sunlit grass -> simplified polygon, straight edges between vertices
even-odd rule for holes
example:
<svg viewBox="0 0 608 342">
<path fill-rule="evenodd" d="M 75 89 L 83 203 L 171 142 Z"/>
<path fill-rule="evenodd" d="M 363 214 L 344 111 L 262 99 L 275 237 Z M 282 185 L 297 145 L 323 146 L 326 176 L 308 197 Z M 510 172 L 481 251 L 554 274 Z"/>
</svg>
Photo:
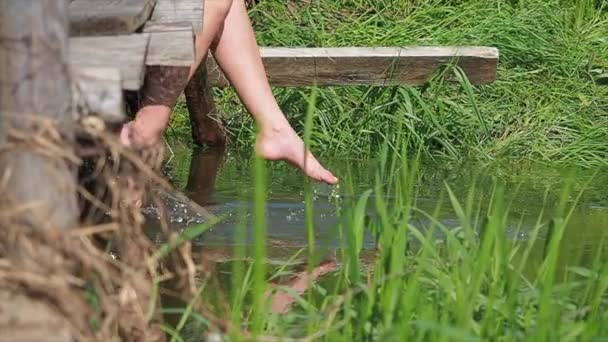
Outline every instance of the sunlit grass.
<svg viewBox="0 0 608 342">
<path fill-rule="evenodd" d="M 216 315 L 237 324 L 227 340 L 246 340 L 253 334 L 262 340 L 287 338 L 332 341 L 386 340 L 468 340 L 539 341 L 572 340 L 591 341 L 608 334 L 608 272 L 607 253 L 603 236 L 585 246 L 568 242 L 584 231 L 584 222 L 572 222 L 572 215 L 595 177 L 576 178 L 564 173 L 557 183 L 543 182 L 532 209 L 535 219 L 518 217 L 519 187 L 498 177 L 491 183 L 474 181 L 456 192 L 448 180 L 433 196 L 434 206 L 417 202 L 427 190 L 422 187 L 423 167 L 413 151 L 406 144 L 394 147 L 384 144 L 374 170 L 375 180 L 367 191 L 360 191 L 353 186 L 348 172 L 344 173 L 341 186 L 346 192 L 341 200 L 335 203 L 339 224 L 338 269 L 327 277 L 314 283 L 304 295 L 294 295 L 296 300 L 289 313 L 271 313 L 267 293 L 270 283 L 295 271 L 287 266 L 275 268 L 268 265 L 264 228 L 266 224 L 267 169 L 261 160 L 253 160 L 254 234 L 253 258 L 248 261 L 236 260 L 228 277 L 232 289 L 207 285 L 201 300 L 214 302 L 219 298 L 229 298 Z M 182 317 L 189 317 L 199 332 L 213 329 L 185 308 Z M 235 256 L 243 256 L 244 234 L 238 230 Z M 440 214 L 446 206 L 450 207 L 455 221 L 448 225 Z M 372 251 L 362 245 L 366 236 L 373 239 L 375 245 Z M 183 324 L 170 331 L 174 333 L 185 330 Z M 183 341 L 194 340 L 183 333 Z M 315 262 L 317 257 L 309 255 L 308 261 Z M 316 251 L 310 245 L 306 252 Z"/>
<path fill-rule="evenodd" d="M 416 203 L 420 175 L 416 160 L 409 159 L 403 149 L 400 157 L 386 157 L 383 168 L 377 170 L 377 180 L 373 189 L 349 197 L 339 205 L 341 240 L 338 250 L 339 269 L 326 279 L 314 283 L 305 295 L 299 296 L 292 310 L 284 315 L 269 312 L 269 301 L 265 290 L 268 280 L 289 272 L 289 268 L 261 271 L 264 244 L 258 222 L 255 229 L 256 241 L 252 263 L 241 263 L 228 277 L 233 280 L 232 298 L 227 304 L 233 312 L 232 319 L 243 329 L 264 337 L 272 336 L 334 341 L 367 340 L 529 340 L 542 341 L 565 340 L 588 340 L 608 334 L 608 294 L 608 266 L 604 241 L 598 241 L 586 252 L 593 255 L 591 262 L 584 262 L 564 244 L 577 230 L 568 224 L 586 185 L 576 192 L 566 177 L 562 189 L 546 189 L 535 223 L 524 228 L 510 212 L 518 190 L 506 187 L 500 180 L 488 189 L 472 185 L 465 195 L 454 193 L 448 183 L 437 197 L 436 209 L 422 210 Z M 439 208 L 447 204 L 452 208 L 458 221 L 458 227 L 446 226 L 439 216 Z M 364 251 L 362 244 L 364 235 L 374 236 L 375 251 Z M 217 297 L 225 289 L 215 287 L 202 296 L 202 301 Z M 264 217 L 263 199 L 256 199 L 255 217 Z M 260 194 L 263 184 L 258 181 L 254 193 Z M 233 331 L 232 340 L 247 338 Z M 371 252 L 375 255 L 371 259 L 362 255 Z M 264 173 L 258 168 L 256 177 Z M 388 173 L 394 177 L 382 179 Z"/>
<path fill-rule="evenodd" d="M 268 46 L 322 46 L 484 45 L 497 47 L 501 54 L 497 81 L 490 85 L 471 87 L 466 82 L 448 83 L 439 77 L 426 87 L 329 87 L 321 89 L 318 94 L 311 145 L 319 153 L 332 155 L 348 153 L 373 156 L 382 144 L 400 145 L 403 140 L 427 156 L 439 156 L 453 159 L 472 158 L 489 160 L 502 157 L 568 162 L 583 165 L 605 165 L 608 160 L 608 89 L 599 79 L 608 72 L 608 13 L 606 1 L 579 0 L 575 1 L 549 0 L 494 1 L 480 0 L 454 1 L 371 1 L 367 0 L 309 1 L 264 0 L 251 12 L 260 44 Z M 254 140 L 254 127 L 232 90 L 215 90 L 233 144 L 250 147 Z M 275 93 L 282 107 L 298 130 L 303 134 L 309 88 L 276 88 Z M 181 108 L 175 118 L 174 132 L 188 140 L 190 134 L 182 132 L 188 123 Z"/>
</svg>

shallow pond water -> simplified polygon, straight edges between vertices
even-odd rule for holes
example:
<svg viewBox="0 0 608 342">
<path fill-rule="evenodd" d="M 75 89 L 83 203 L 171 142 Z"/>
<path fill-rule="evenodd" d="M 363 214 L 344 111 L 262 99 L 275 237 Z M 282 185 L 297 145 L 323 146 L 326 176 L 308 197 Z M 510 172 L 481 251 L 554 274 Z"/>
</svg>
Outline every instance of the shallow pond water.
<svg viewBox="0 0 608 342">
<path fill-rule="evenodd" d="M 563 274 L 568 266 L 590 266 L 600 251 L 604 259 L 607 255 L 605 249 L 599 250 L 603 239 L 608 237 L 608 193 L 604 190 L 608 182 L 608 170 L 591 170 L 574 167 L 564 168 L 524 162 L 494 163 L 487 165 L 476 163 L 442 163 L 429 161 L 421 164 L 420 177 L 415 189 L 416 197 L 410 223 L 422 231 L 433 225 L 424 213 L 428 213 L 448 229 L 459 229 L 461 223 L 446 192 L 448 186 L 463 206 L 471 189 L 476 188 L 472 205 L 480 215 L 470 219 L 481 227 L 488 209 L 495 184 L 503 184 L 505 201 L 508 209 L 505 239 L 528 241 L 539 220 L 546 223 L 554 212 L 565 184 L 569 180 L 571 184 L 568 200 L 572 213 L 560 244 L 559 266 L 557 272 Z M 252 172 L 253 161 L 249 154 L 211 150 L 200 151 L 178 150 L 167 163 L 165 171 L 177 189 L 208 211 L 225 217 L 223 221 L 193 241 L 193 257 L 218 263 L 219 283 L 212 283 L 204 298 L 213 303 L 217 296 L 216 287 L 229 288 L 235 245 L 252 246 L 252 206 L 253 191 Z M 305 222 L 304 179 L 300 173 L 284 163 L 268 163 L 267 250 L 269 269 L 277 270 L 290 263 L 297 271 L 305 263 L 307 238 Z M 333 253 L 343 244 L 339 237 L 337 207 L 348 207 L 366 191 L 374 188 L 375 175 L 379 168 L 378 161 L 337 158 L 325 162 L 342 180 L 340 187 L 313 183 L 314 214 L 316 251 L 320 260 Z M 169 195 L 167 201 L 168 215 L 172 229 L 179 230 L 206 220 L 192 204 L 177 196 Z M 524 272 L 533 276 L 543 261 L 546 252 L 548 230 L 544 224 L 527 259 Z M 362 265 L 374 265 L 375 254 L 375 238 L 368 232 L 363 241 Z M 143 209 L 149 219 L 149 227 L 153 234 L 158 229 L 157 210 L 152 206 Z M 188 304 L 166 295 L 162 299 L 164 308 L 180 308 Z M 334 275 L 330 274 L 319 280 L 324 288 L 330 288 L 336 281 Z M 372 191 L 367 211 L 369 220 L 375 220 L 374 195 Z M 172 327 L 182 318 L 180 314 L 166 314 L 165 319 Z M 244 230 L 246 239 L 234 240 L 238 229 Z M 436 244 L 442 244 L 445 236 L 435 233 Z M 390 196 L 383 196 L 387 203 L 396 200 Z M 300 251 L 298 259 L 292 257 Z M 195 337 L 187 340 L 201 340 Z"/>
<path fill-rule="evenodd" d="M 506 239 L 527 239 L 542 212 L 549 216 L 555 208 L 566 179 L 572 179 L 572 189 L 569 200 L 574 208 L 561 245 L 563 264 L 590 263 L 602 238 L 608 237 L 608 193 L 604 190 L 608 181 L 608 171 L 583 169 L 574 167 L 560 168 L 525 162 L 484 165 L 476 163 L 450 163 L 424 162 L 420 169 L 420 180 L 417 185 L 415 206 L 418 213 L 425 212 L 437 217 L 442 224 L 449 228 L 458 228 L 461 224 L 445 191 L 447 184 L 462 204 L 475 184 L 475 205 L 483 215 L 489 204 L 493 187 L 496 183 L 504 183 L 506 201 L 509 207 Z M 251 201 L 253 197 L 252 178 L 252 161 L 249 154 L 214 150 L 196 151 L 181 150 L 168 161 L 166 171 L 176 187 L 195 202 L 213 213 L 228 215 L 222 222 L 196 239 L 193 245 L 217 254 L 219 259 L 228 258 L 236 242 L 234 238 L 237 227 L 244 227 L 247 238 L 239 243 L 252 244 Z M 307 246 L 304 209 L 304 181 L 301 174 L 284 163 L 268 163 L 268 186 L 267 227 L 269 254 L 275 258 L 288 257 L 293 250 Z M 356 200 L 365 190 L 372 189 L 379 162 L 372 160 L 344 159 L 328 160 L 327 165 L 345 181 L 339 187 L 313 183 L 314 213 L 316 243 L 330 250 L 340 246 L 337 231 L 336 204 Z M 205 220 L 189 208 L 188 204 L 171 198 L 168 202 L 170 223 L 176 230 Z M 542 259 L 546 231 L 541 231 L 538 246 L 532 252 L 539 255 L 530 257 L 531 266 Z M 412 224 L 422 230 L 431 223 L 423 213 L 412 216 Z M 364 240 L 364 249 L 374 248 L 374 238 L 368 233 Z M 369 210 L 369 218 L 374 219 L 373 193 Z M 155 214 L 155 208 L 146 208 L 146 213 L 153 218 Z"/>
</svg>

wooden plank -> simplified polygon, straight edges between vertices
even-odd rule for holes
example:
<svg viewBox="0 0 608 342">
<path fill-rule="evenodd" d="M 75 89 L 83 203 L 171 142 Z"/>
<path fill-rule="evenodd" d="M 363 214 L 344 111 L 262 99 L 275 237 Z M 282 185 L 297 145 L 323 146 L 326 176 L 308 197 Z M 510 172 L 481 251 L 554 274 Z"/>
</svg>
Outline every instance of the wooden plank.
<svg viewBox="0 0 608 342">
<path fill-rule="evenodd" d="M 164 32 L 185 31 L 189 30 L 193 32 L 193 27 L 191 22 L 186 21 L 178 22 L 158 22 L 148 21 L 144 27 L 143 32 L 151 33 L 156 32 Z"/>
<path fill-rule="evenodd" d="M 118 69 L 111 68 L 89 67 L 72 69 L 74 94 L 74 101 L 80 113 L 97 115 L 103 119 L 106 123 L 119 123 L 124 121 L 126 117 L 124 112 L 125 108 L 124 104 L 120 73 Z"/>
<path fill-rule="evenodd" d="M 157 2 L 149 22 L 156 23 L 164 23 L 187 22 L 191 23 L 193 30 L 197 33 L 202 31 L 203 13 L 203 0 L 157 0 Z"/>
<path fill-rule="evenodd" d="M 453 63 L 462 68 L 472 84 L 486 84 L 495 81 L 499 53 L 497 49 L 489 47 L 421 47 L 399 48 L 273 48 L 265 47 L 260 50 L 270 83 L 274 86 L 310 86 L 315 84 L 321 86 L 358 85 L 422 85 L 442 66 Z M 207 60 L 212 86 L 224 87 L 230 85 L 212 59 Z"/>
<path fill-rule="evenodd" d="M 189 67 L 194 64 L 195 58 L 194 35 L 191 24 L 188 23 L 185 29 L 178 30 L 176 25 L 157 25 L 146 26 L 145 32 L 150 32 L 150 41 L 148 51 L 146 58 L 146 65 L 167 66 L 176 66 Z M 163 28 L 171 31 L 162 31 Z"/>
<path fill-rule="evenodd" d="M 122 81 L 122 88 L 128 90 L 137 90 L 141 88 L 145 74 L 145 61 L 149 40 L 149 34 L 132 34 L 134 35 L 94 37 L 82 37 L 70 38 L 70 60 L 72 65 L 78 67 L 101 67 L 114 68 L 120 70 L 120 74 Z"/>
<path fill-rule="evenodd" d="M 127 34 L 135 32 L 138 28 L 142 27 L 149 17 L 157 0 L 74 0 L 69 4 L 70 22 L 70 34 L 73 36 L 90 36 Z M 175 0 L 178 2 L 182 0 Z"/>
</svg>

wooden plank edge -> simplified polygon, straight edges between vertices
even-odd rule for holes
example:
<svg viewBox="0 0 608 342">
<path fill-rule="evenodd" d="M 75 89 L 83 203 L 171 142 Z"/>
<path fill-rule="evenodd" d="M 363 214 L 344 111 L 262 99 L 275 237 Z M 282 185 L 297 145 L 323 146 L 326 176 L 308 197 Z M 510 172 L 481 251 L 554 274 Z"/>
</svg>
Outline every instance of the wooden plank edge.
<svg viewBox="0 0 608 342">
<path fill-rule="evenodd" d="M 187 21 L 190 22 L 195 32 L 197 33 L 202 31 L 203 27 L 204 1 L 200 0 L 158 0 L 153 12 L 151 13 L 150 22 L 163 23 L 167 23 Z"/>
<path fill-rule="evenodd" d="M 151 66 L 185 67 L 189 67 L 193 65 L 195 61 L 195 37 L 192 24 L 188 22 L 177 22 L 165 23 L 149 22 L 144 27 L 143 32 L 150 34 L 150 39 L 146 61 L 146 65 Z"/>
<path fill-rule="evenodd" d="M 358 85 L 421 85 L 427 82 L 429 77 L 443 65 L 456 64 L 462 68 L 472 84 L 476 85 L 487 84 L 495 81 L 499 55 L 499 50 L 493 47 L 438 47 L 370 48 L 351 47 L 347 48 L 305 48 L 261 47 L 260 51 L 271 85 L 276 86 L 311 86 L 315 84 L 321 86 Z M 228 87 L 229 83 L 211 56 L 207 61 L 207 66 L 209 70 L 209 79 L 214 87 Z M 386 69 L 381 73 L 388 73 L 389 77 L 379 77 L 378 73 L 372 74 L 367 74 L 361 69 L 368 68 L 372 69 L 373 65 L 364 66 L 358 65 L 352 67 L 347 65 L 358 59 L 365 59 L 387 65 Z M 415 78 L 408 78 L 406 69 L 418 59 L 428 64 L 426 75 L 419 75 Z M 334 79 L 326 73 L 320 74 L 310 67 L 329 63 L 333 67 Z M 290 68 L 279 73 L 275 68 L 274 64 L 290 64 Z"/>
<path fill-rule="evenodd" d="M 152 14 L 152 12 L 156 5 L 157 0 L 147 0 L 139 13 L 127 20 L 122 20 L 114 13 L 110 11 L 104 16 L 92 17 L 88 12 L 78 8 L 80 2 L 76 0 L 68 3 L 69 15 L 69 30 L 70 36 L 97 36 L 127 34 L 134 33 L 145 24 Z M 95 4 L 95 1 L 88 1 Z"/>
<path fill-rule="evenodd" d="M 160 32 L 169 32 L 189 30 L 193 31 L 193 27 L 191 22 L 186 21 L 168 22 L 162 22 L 149 21 L 145 25 L 142 31 L 147 33 Z"/>
<path fill-rule="evenodd" d="M 194 35 L 192 30 L 187 31 L 157 32 L 150 33 L 150 40 L 146 56 L 145 63 L 148 66 L 183 67 L 191 67 L 195 61 L 195 56 Z"/>
</svg>

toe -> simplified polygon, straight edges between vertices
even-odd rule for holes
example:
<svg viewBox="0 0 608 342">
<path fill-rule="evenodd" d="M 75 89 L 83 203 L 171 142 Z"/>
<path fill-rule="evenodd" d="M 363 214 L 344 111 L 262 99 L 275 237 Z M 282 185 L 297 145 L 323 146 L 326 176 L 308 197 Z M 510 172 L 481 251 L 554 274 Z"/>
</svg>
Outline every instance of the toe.
<svg viewBox="0 0 608 342">
<path fill-rule="evenodd" d="M 310 163 L 307 167 L 308 173 L 307 171 L 308 176 L 312 178 L 317 181 L 324 182 L 325 182 L 326 175 L 326 171 L 317 160 L 313 158 L 314 159 L 310 159 L 309 163 Z"/>
<path fill-rule="evenodd" d="M 322 182 L 333 185 L 337 183 L 338 179 L 329 171 L 322 166 L 316 159 L 312 159 L 309 167 L 307 167 L 308 171 L 307 173 L 309 177 L 310 177 L 317 181 Z"/>
<path fill-rule="evenodd" d="M 322 181 L 329 184 L 334 185 L 338 183 L 338 178 L 333 175 L 330 171 L 326 170 L 324 170 Z"/>
</svg>

